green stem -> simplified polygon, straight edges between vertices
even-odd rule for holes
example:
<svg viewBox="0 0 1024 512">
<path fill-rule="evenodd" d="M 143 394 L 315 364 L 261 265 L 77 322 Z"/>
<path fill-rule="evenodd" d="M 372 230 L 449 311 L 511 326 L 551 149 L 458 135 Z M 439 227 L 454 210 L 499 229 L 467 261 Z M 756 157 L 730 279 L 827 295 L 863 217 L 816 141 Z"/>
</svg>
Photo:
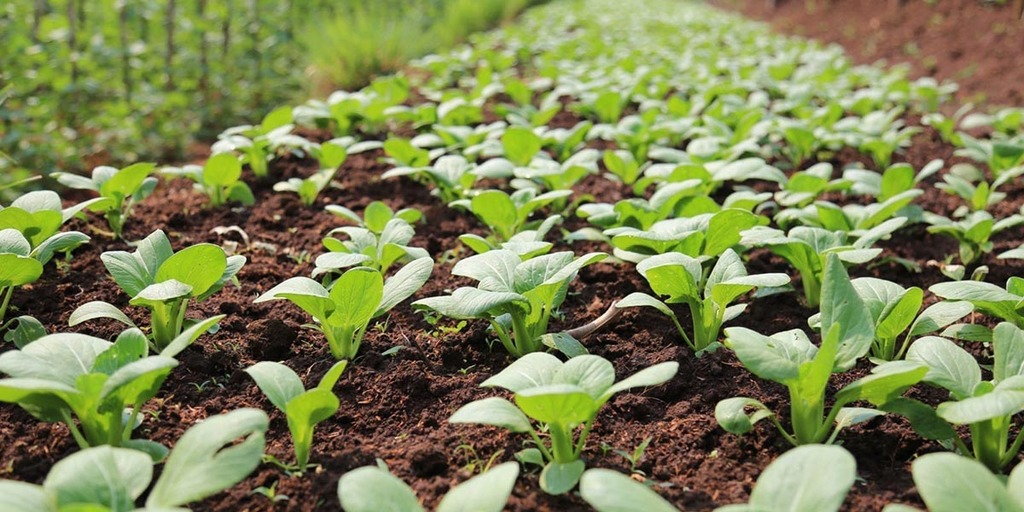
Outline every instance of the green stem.
<svg viewBox="0 0 1024 512">
<path fill-rule="evenodd" d="M 574 452 L 571 434 L 562 424 L 552 423 L 548 425 L 551 438 L 554 461 L 558 463 L 569 463 L 576 460 Z"/>
<path fill-rule="evenodd" d="M 552 454 L 543 441 L 534 430 L 530 430 L 530 434 L 539 451 L 540 451 L 545 460 L 551 461 L 554 460 Z"/>
<path fill-rule="evenodd" d="M 585 447 L 586 440 L 591 430 L 592 426 L 594 422 L 594 418 L 585 423 L 575 448 L 574 453 L 575 458 L 579 458 L 582 452 Z"/>
<path fill-rule="evenodd" d="M 513 334 L 518 351 L 520 355 L 524 355 L 528 353 L 536 352 L 540 348 L 532 331 L 528 328 L 524 316 L 518 312 L 511 312 L 511 317 L 513 325 Z"/>
<path fill-rule="evenodd" d="M 801 272 L 802 284 L 806 301 L 808 307 L 815 308 L 820 305 L 820 300 L 821 284 L 816 274 Z"/>
<path fill-rule="evenodd" d="M 1024 443 L 1024 435 L 1020 431 L 1010 448 L 1004 453 L 1000 463 L 1000 467 L 1004 467 L 1012 461 L 1016 456 Z"/>
<path fill-rule="evenodd" d="M 3 322 L 4 319 L 15 288 L 14 286 L 8 286 L 1 289 L 0 290 L 3 290 L 3 299 L 1 304 L 0 302 L 0 322 Z"/>
<path fill-rule="evenodd" d="M 324 326 L 322 331 L 327 339 L 331 353 L 336 360 L 353 359 L 355 354 L 352 354 L 353 339 L 355 335 L 355 327 L 347 325 L 346 326 L 336 327 Z"/>
<path fill-rule="evenodd" d="M 123 426 L 123 430 L 121 436 L 122 442 L 131 438 L 131 433 L 133 430 L 139 413 L 141 409 L 142 403 L 135 403 L 130 416 L 127 423 Z"/>
<path fill-rule="evenodd" d="M 62 420 L 67 426 L 80 449 L 85 449 L 90 447 L 89 443 L 85 439 L 66 409 L 62 409 L 60 412 Z"/>
<path fill-rule="evenodd" d="M 820 399 L 810 403 L 800 400 L 798 390 L 790 387 L 791 405 L 791 419 L 795 437 L 798 445 L 819 443 L 825 437 L 822 433 L 823 428 L 824 404 Z M 826 433 L 828 424 L 825 424 Z"/>
<path fill-rule="evenodd" d="M 510 337 L 506 329 L 493 319 L 491 319 L 490 322 L 493 329 L 501 342 L 508 352 L 515 357 L 520 357 L 524 354 L 519 353 L 517 348 Z"/>
<path fill-rule="evenodd" d="M 999 472 L 1001 467 L 1000 465 L 1002 457 L 1001 448 L 1005 443 L 1001 444 L 999 428 L 995 423 L 999 418 L 973 423 L 970 425 L 974 455 L 976 459 L 995 473 Z"/>
</svg>

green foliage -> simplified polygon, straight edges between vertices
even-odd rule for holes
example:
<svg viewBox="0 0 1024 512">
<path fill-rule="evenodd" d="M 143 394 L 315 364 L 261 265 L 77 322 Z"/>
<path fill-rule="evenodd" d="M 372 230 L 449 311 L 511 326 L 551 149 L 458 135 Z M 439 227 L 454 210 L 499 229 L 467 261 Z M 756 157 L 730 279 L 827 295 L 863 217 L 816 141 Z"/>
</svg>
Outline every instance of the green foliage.
<svg viewBox="0 0 1024 512">
<path fill-rule="evenodd" d="M 337 171 L 348 156 L 345 148 L 335 143 L 325 142 L 316 151 L 316 155 L 320 163 L 320 170 L 307 178 L 292 178 L 274 185 L 274 191 L 285 191 L 297 193 L 304 205 L 309 206 L 313 205 L 317 197 L 330 183 Z"/>
<path fill-rule="evenodd" d="M 178 507 L 201 500 L 237 484 L 258 466 L 262 457 L 269 420 L 263 412 L 253 409 L 240 409 L 209 418 L 186 430 L 167 458 L 160 477 L 150 491 L 144 508 L 136 508 L 136 501 L 149 487 L 153 473 L 153 459 L 137 450 L 107 446 L 88 448 L 62 459 L 52 467 L 42 485 L 0 479 L 0 507 L 21 512 L 104 511 L 116 512 L 185 510 Z"/>
<path fill-rule="evenodd" d="M 18 197 L 7 207 L 0 207 L 0 230 L 12 229 L 20 232 L 29 245 L 29 256 L 37 260 L 44 266 L 58 253 L 69 255 L 72 250 L 89 241 L 90 237 L 78 231 L 60 232 L 62 225 L 85 209 L 102 200 L 101 198 L 92 199 L 67 208 L 63 208 L 61 199 L 56 192 L 46 190 L 28 192 Z"/>
<path fill-rule="evenodd" d="M 837 392 L 829 412 L 825 412 L 826 392 L 832 373 L 848 371 L 869 351 L 874 337 L 874 328 L 869 311 L 857 294 L 838 256 L 833 254 L 828 256 L 821 307 L 821 328 L 823 340 L 820 347 L 813 345 L 803 331 L 793 330 L 766 336 L 745 328 L 726 328 L 726 344 L 749 371 L 761 378 L 785 385 L 789 391 L 792 433 L 788 432 L 771 409 L 756 399 L 739 397 L 719 401 L 715 411 L 716 421 L 728 432 L 739 435 L 749 432 L 759 420 L 770 419 L 787 441 L 794 445 L 832 443 L 843 428 L 866 421 L 883 413 L 878 410 L 844 406 L 854 401 L 866 401 L 876 406 L 883 406 L 923 378 L 927 370 L 923 365 L 900 361 L 879 365 L 868 375 L 844 387 Z"/>
<path fill-rule="evenodd" d="M 653 386 L 664 383 L 676 375 L 678 362 L 665 362 L 650 367 L 616 383 L 613 365 L 599 356 L 589 355 L 576 356 L 564 363 L 554 356 L 544 353 L 530 353 L 518 359 L 501 372 L 483 382 L 482 387 L 499 387 L 514 393 L 514 404 L 503 398 L 494 397 L 475 401 L 460 407 L 448 420 L 453 423 L 471 423 L 498 426 L 516 433 L 529 433 L 536 447 L 527 450 L 532 454 L 521 454 L 520 459 L 535 460 L 539 454 L 546 462 L 540 477 L 540 487 L 550 494 L 562 494 L 574 488 L 583 472 L 585 463 L 579 460 L 597 413 L 613 395 L 632 388 Z M 546 430 L 550 442 L 544 442 L 538 434 Z M 574 433 L 581 427 L 580 433 L 574 441 Z"/>
<path fill-rule="evenodd" d="M 471 198 L 451 202 L 451 206 L 467 209 L 491 230 L 491 239 L 499 243 L 509 241 L 528 226 L 529 219 L 536 211 L 561 199 L 567 198 L 572 194 L 572 190 L 557 190 L 539 194 L 533 189 L 523 189 L 515 191 L 510 195 L 500 190 L 491 189 L 478 193 Z"/>
<path fill-rule="evenodd" d="M 925 212 L 925 220 L 931 224 L 927 229 L 929 233 L 939 234 L 952 238 L 959 243 L 959 256 L 962 263 L 968 265 L 974 262 L 984 254 L 991 252 L 994 247 L 991 237 L 1007 229 L 1024 224 L 1024 214 L 1014 214 L 997 220 L 992 215 L 985 211 L 973 211 L 960 220 L 953 220 L 939 215 Z"/>
<path fill-rule="evenodd" d="M 157 443 L 131 439 L 131 434 L 137 423 L 142 406 L 157 394 L 164 381 L 178 362 L 173 358 L 224 316 L 220 315 L 197 324 L 179 335 L 159 355 L 148 355 L 147 340 L 141 331 L 133 328 L 122 332 L 114 343 L 82 334 L 64 333 L 46 335 L 15 350 L 0 354 L 0 371 L 11 377 L 0 380 L 0 401 L 17 404 L 41 421 L 64 423 L 72 433 L 80 448 L 103 445 L 124 446 L 142 450 L 159 460 L 166 454 L 166 449 Z"/>
<path fill-rule="evenodd" d="M 1001 476 L 992 474 L 984 465 L 965 457 L 947 453 L 931 453 L 922 456 L 914 461 L 912 465 L 914 484 L 930 512 L 957 512 L 965 510 L 1018 512 L 1024 509 L 1024 497 L 1021 492 L 1024 481 L 1024 466 L 1018 465 L 1005 481 Z M 906 512 L 919 510 L 915 508 L 901 505 L 889 505 L 883 511 L 888 512 Z"/>
<path fill-rule="evenodd" d="M 712 213 L 703 213 L 687 217 L 673 218 L 656 222 L 647 230 L 625 227 L 612 228 L 604 231 L 604 235 L 611 237 L 610 242 L 614 248 L 615 256 L 626 261 L 639 262 L 651 256 L 672 253 L 684 254 L 696 258 L 704 257 L 713 258 L 740 244 L 743 232 L 760 224 L 764 219 L 748 211 L 732 208 L 728 208 Z"/>
<path fill-rule="evenodd" d="M 670 253 L 649 258 L 637 264 L 637 269 L 644 277 L 657 295 L 667 297 L 665 302 L 642 292 L 633 292 L 615 304 L 619 308 L 644 306 L 655 308 L 670 318 L 689 347 L 696 352 L 700 353 L 717 347 L 722 324 L 739 316 L 746 309 L 746 304 L 729 305 L 734 301 L 758 287 L 780 287 L 789 283 L 789 276 L 778 273 L 749 275 L 738 255 L 728 248 L 706 276 L 700 260 L 682 254 Z M 693 337 L 689 336 L 679 323 L 677 316 L 667 304 L 683 303 L 688 306 L 693 324 Z"/>
<path fill-rule="evenodd" d="M 930 287 L 929 291 L 941 298 L 952 301 L 965 301 L 971 303 L 979 311 L 1012 323 L 1019 327 L 1024 328 L 1024 278 L 1014 276 L 1008 279 L 1004 289 L 994 284 L 978 281 L 963 281 L 939 283 Z"/>
<path fill-rule="evenodd" d="M 275 362 L 261 361 L 245 369 L 272 404 L 285 414 L 293 442 L 296 456 L 296 468 L 301 472 L 307 467 L 315 425 L 333 416 L 341 406 L 332 389 L 347 366 L 348 361 L 339 361 L 330 368 L 314 389 L 306 390 L 297 374 L 285 365 Z"/>
<path fill-rule="evenodd" d="M 242 167 L 241 163 L 233 153 L 219 153 L 210 157 L 202 167 L 195 165 L 189 165 L 179 168 L 163 168 L 162 173 L 173 176 L 181 176 L 189 178 L 195 182 L 194 188 L 208 196 L 211 206 L 217 207 L 229 202 L 237 202 L 246 206 L 252 205 L 256 202 L 252 192 L 246 183 L 241 180 Z"/>
<path fill-rule="evenodd" d="M 972 456 L 996 474 L 1017 458 L 1024 436 L 1019 435 L 1011 442 L 1010 431 L 1015 428 L 1013 416 L 1024 409 L 1024 330 L 1004 321 L 995 328 L 992 339 L 994 358 L 991 380 L 982 380 L 981 368 L 972 355 L 947 339 L 931 336 L 922 338 L 913 343 L 908 351 L 907 360 L 923 365 L 928 369 L 923 382 L 949 391 L 951 400 L 941 403 L 935 408 L 915 400 L 902 398 L 886 406 L 888 410 L 908 417 L 916 431 L 923 437 L 940 441 L 955 448 L 961 455 Z M 970 448 L 953 427 L 960 425 L 970 425 Z"/>
<path fill-rule="evenodd" d="M 94 168 L 90 179 L 75 174 L 58 172 L 51 175 L 60 183 L 71 188 L 96 191 L 103 200 L 92 204 L 88 209 L 104 214 L 114 238 L 121 238 L 125 220 L 131 216 L 133 205 L 149 196 L 157 185 L 157 179 L 150 176 L 156 164 L 146 163 L 137 163 L 121 169 L 105 166 Z"/>
<path fill-rule="evenodd" d="M 386 281 L 379 271 L 366 267 L 355 267 L 344 272 L 333 284 L 330 290 L 313 280 L 305 277 L 293 277 L 275 286 L 253 301 L 258 303 L 274 300 L 289 300 L 312 317 L 316 324 L 309 326 L 322 332 L 327 339 L 332 355 L 339 360 L 351 360 L 356 357 L 364 334 L 372 319 L 383 315 L 421 288 L 432 272 L 434 262 L 429 258 L 419 258 L 406 265 Z"/>
<path fill-rule="evenodd" d="M 642 510 L 650 512 L 676 512 L 678 509 L 662 498 L 651 488 L 640 483 L 627 476 L 612 470 L 597 468 L 593 468 L 585 471 L 580 479 L 579 485 L 581 497 L 598 512 L 624 512 L 632 510 Z"/>
<path fill-rule="evenodd" d="M 365 466 L 346 473 L 340 478 L 337 491 L 342 508 L 347 512 L 376 512 L 383 509 L 395 512 L 423 512 L 424 509 L 410 487 L 390 473 L 385 467 Z M 437 508 L 437 512 L 500 512 L 504 509 L 519 474 L 518 463 L 508 462 L 499 465 L 452 488 L 442 499 Z"/>
<path fill-rule="evenodd" d="M 487 319 L 505 348 L 516 358 L 545 349 L 541 337 L 548 332 L 547 328 L 551 317 L 565 299 L 570 283 L 582 268 L 604 259 L 607 255 L 603 253 L 591 253 L 575 258 L 572 252 L 561 252 L 542 255 L 524 261 L 516 252 L 499 248 L 461 260 L 452 268 L 452 275 L 468 277 L 479 282 L 476 287 L 459 287 L 451 295 L 426 298 L 413 302 L 414 308 L 433 311 L 454 319 Z"/>
<path fill-rule="evenodd" d="M 163 231 L 157 230 L 138 243 L 137 250 L 133 253 L 122 251 L 109 251 L 101 254 L 101 260 L 113 279 L 130 298 L 131 305 L 144 307 L 150 311 L 150 338 L 153 349 L 158 352 L 165 350 L 192 320 L 185 320 L 189 301 L 201 302 L 221 290 L 227 283 L 236 279 L 236 275 L 246 262 L 245 256 L 227 256 L 222 248 L 208 243 L 196 244 L 175 253 Z M 101 318 L 113 319 L 134 328 L 135 324 L 114 305 L 101 301 L 92 301 L 78 307 L 69 317 L 69 325 L 74 326 L 86 321 Z"/>
<path fill-rule="evenodd" d="M 31 257 L 31 247 L 27 239 L 17 229 L 7 228 L 0 231 L 0 323 L 4 320 L 7 309 L 14 291 L 17 287 L 34 282 L 43 274 L 43 264 L 36 259 Z"/>
</svg>

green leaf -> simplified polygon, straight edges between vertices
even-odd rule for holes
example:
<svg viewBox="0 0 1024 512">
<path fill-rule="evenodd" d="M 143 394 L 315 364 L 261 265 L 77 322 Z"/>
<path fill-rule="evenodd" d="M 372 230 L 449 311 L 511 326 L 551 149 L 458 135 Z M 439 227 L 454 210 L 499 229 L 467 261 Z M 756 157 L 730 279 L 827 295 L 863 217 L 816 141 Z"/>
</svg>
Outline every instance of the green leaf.
<svg viewBox="0 0 1024 512">
<path fill-rule="evenodd" d="M 316 388 L 295 397 L 288 402 L 285 410 L 289 427 L 295 448 L 297 463 L 300 467 L 305 467 L 308 461 L 314 426 L 334 415 L 340 406 L 339 400 L 332 391 Z"/>
<path fill-rule="evenodd" d="M 759 377 L 785 384 L 799 378 L 801 365 L 812 360 L 817 352 L 817 348 L 810 342 L 805 333 L 799 330 L 786 331 L 767 337 L 749 329 L 736 327 L 724 329 L 727 339 L 726 344 L 736 355 L 747 369 Z"/>
<path fill-rule="evenodd" d="M 517 406 L 529 417 L 543 423 L 554 423 L 574 425 L 584 423 L 593 417 L 600 406 L 596 399 L 581 387 L 568 384 L 553 384 L 528 388 L 516 392 L 514 399 Z"/>
<path fill-rule="evenodd" d="M 259 303 L 279 299 L 287 299 L 322 323 L 327 320 L 334 308 L 329 292 L 319 283 L 306 277 L 292 277 L 280 283 L 258 297 L 252 302 Z"/>
<path fill-rule="evenodd" d="M 1000 382 L 1015 376 L 1024 375 L 1024 331 L 1011 323 L 1003 322 L 996 326 L 993 336 L 994 362 L 992 370 L 995 382 Z"/>
<path fill-rule="evenodd" d="M 411 488 L 399 479 L 386 471 L 375 466 L 365 466 L 344 474 L 339 480 L 337 493 L 343 509 L 347 512 L 420 512 L 424 510 Z"/>
<path fill-rule="evenodd" d="M 41 275 L 43 271 L 43 264 L 39 261 L 33 258 L 10 253 L 0 253 L 0 290 L 12 286 L 19 286 L 36 281 Z"/>
<path fill-rule="evenodd" d="M 196 322 L 176 336 L 159 354 L 167 357 L 174 357 L 186 348 L 195 342 L 199 337 L 212 329 L 220 321 L 227 315 L 216 315 L 216 316 Z"/>
<path fill-rule="evenodd" d="M 768 466 L 758 479 L 750 497 L 749 505 L 753 510 L 778 511 L 786 510 L 831 512 L 839 510 L 856 477 L 856 463 L 852 455 L 841 447 L 828 445 L 809 445 L 797 447 L 785 453 Z"/>
<path fill-rule="evenodd" d="M 475 288 L 463 287 L 455 290 L 451 296 L 430 297 L 413 302 L 412 306 L 416 308 L 433 310 L 445 316 L 455 319 L 462 319 L 483 318 L 498 307 L 504 306 L 515 303 L 526 303 L 526 298 L 519 294 L 508 292 L 492 292 Z"/>
<path fill-rule="evenodd" d="M 146 507 L 174 507 L 197 501 L 238 483 L 260 464 L 265 444 L 264 436 L 270 421 L 264 412 L 253 409 L 237 409 L 231 412 L 209 418 L 189 429 L 179 440 L 167 459 L 161 476 L 152 490 L 146 502 Z M 240 438 L 245 438 L 240 442 L 234 442 Z"/>
<path fill-rule="evenodd" d="M 504 192 L 497 190 L 487 190 L 473 197 L 470 203 L 472 212 L 486 225 L 502 235 L 503 241 L 513 234 L 513 230 L 520 220 L 518 210 L 510 197 Z"/>
<path fill-rule="evenodd" d="M 505 398 L 491 397 L 471 402 L 461 407 L 447 420 L 451 423 L 467 423 L 497 426 L 519 433 L 529 432 L 533 430 L 532 425 L 527 417 L 516 407 Z"/>
<path fill-rule="evenodd" d="M 317 386 L 317 388 L 328 391 L 332 391 L 335 385 L 348 365 L 348 361 L 343 360 L 341 361 L 337 361 L 325 374 Z"/>
<path fill-rule="evenodd" d="M 655 386 L 666 382 L 674 377 L 678 373 L 679 363 L 674 361 L 660 363 L 644 369 L 625 379 L 614 384 L 604 393 L 603 397 L 609 397 L 617 393 L 634 388 Z"/>
<path fill-rule="evenodd" d="M 900 395 L 910 387 L 923 379 L 929 370 L 927 366 L 919 362 L 905 361 L 893 361 L 875 367 L 870 374 L 846 386 L 836 394 L 835 403 L 839 406 L 856 401 L 863 400 L 879 406 Z"/>
<path fill-rule="evenodd" d="M 387 312 L 412 295 L 422 287 L 430 277 L 433 270 L 433 260 L 428 257 L 416 259 L 408 263 L 392 276 L 386 280 L 383 286 L 382 295 L 374 316 L 379 316 Z"/>
<path fill-rule="evenodd" d="M 650 307 L 656 309 L 667 316 L 674 318 L 676 317 L 675 313 L 663 302 L 645 293 L 639 292 L 634 292 L 616 302 L 616 308 L 645 307 Z"/>
<path fill-rule="evenodd" d="M 534 133 L 530 128 L 514 126 L 506 129 L 500 140 L 504 148 L 505 156 L 517 166 L 524 166 L 529 165 L 530 161 L 540 152 L 542 143 L 541 138 Z"/>
<path fill-rule="evenodd" d="M 478 288 L 485 291 L 500 292 L 515 292 L 515 274 L 516 268 L 521 262 L 520 257 L 511 251 L 495 250 L 461 260 L 454 265 L 451 271 L 453 275 L 468 277 L 479 281 Z"/>
<path fill-rule="evenodd" d="M 1004 381 L 992 391 L 982 395 L 969 397 L 953 402 L 945 402 L 939 405 L 936 410 L 937 414 L 945 420 L 957 425 L 971 424 L 996 418 L 1007 417 L 1024 410 L 1024 378 L 1019 377 L 1015 379 Z"/>
<path fill-rule="evenodd" d="M 58 507 L 62 507 L 75 504 L 93 504 L 106 506 L 113 510 L 134 510 L 135 500 L 146 490 L 152 477 L 153 463 L 150 457 L 144 453 L 135 450 L 102 446 L 80 451 L 56 463 L 50 471 L 43 484 L 44 489 L 56 499 Z"/>
<path fill-rule="evenodd" d="M 154 279 L 158 283 L 170 280 L 176 280 L 191 287 L 192 296 L 200 296 L 216 284 L 227 269 L 227 258 L 223 249 L 217 246 L 203 243 L 195 245 L 184 249 L 173 255 L 160 265 Z"/>
<path fill-rule="evenodd" d="M 377 310 L 383 296 L 383 278 L 378 271 L 364 267 L 356 267 L 345 272 L 334 284 L 330 293 L 330 298 L 335 307 L 330 316 L 331 323 L 337 325 L 361 327 L 367 325 Z"/>
<path fill-rule="evenodd" d="M 47 333 L 44 326 L 37 320 L 33 317 L 24 315 L 12 319 L 0 329 L 10 327 L 10 330 L 3 337 L 4 341 L 13 342 L 18 349 L 23 348 L 30 343 L 46 335 Z"/>
<path fill-rule="evenodd" d="M 866 354 L 870 349 L 875 333 L 874 325 L 869 312 L 852 284 L 844 266 L 836 254 L 830 253 L 827 258 L 822 287 L 821 312 L 821 333 L 830 333 L 836 327 L 840 344 L 834 363 L 834 371 L 845 371 L 853 367 L 858 359 Z"/>
<path fill-rule="evenodd" d="M 541 489 L 549 494 L 556 495 L 563 494 L 573 489 L 579 481 L 585 469 L 585 463 L 579 459 L 573 462 L 565 463 L 549 462 L 542 471 L 539 480 Z"/>
<path fill-rule="evenodd" d="M 518 392 L 525 389 L 552 384 L 554 376 L 563 364 L 558 358 L 550 354 L 542 352 L 537 352 L 524 355 L 516 360 L 500 372 L 481 383 L 481 387 L 500 387 L 513 392 Z"/>
<path fill-rule="evenodd" d="M 1024 504 L 1015 499 L 1007 490 L 1006 486 L 982 464 L 974 460 L 950 453 L 930 453 L 922 456 L 912 463 L 914 481 L 923 500 L 931 512 L 960 512 L 964 511 L 1017 512 L 1024 510 Z"/>
<path fill-rule="evenodd" d="M 504 509 L 519 474 L 519 465 L 515 462 L 507 462 L 496 466 L 481 474 L 455 487 L 443 497 L 437 508 L 437 512 L 500 512 Z"/>
<path fill-rule="evenodd" d="M 192 295 L 192 287 L 176 280 L 168 280 L 147 286 L 128 302 L 129 304 L 153 307 L 161 304 L 170 302 L 189 297 Z"/>
<path fill-rule="evenodd" d="M 91 301 L 80 306 L 73 311 L 69 317 L 69 326 L 74 326 L 90 320 L 101 318 L 108 318 L 116 320 L 132 328 L 136 327 L 133 321 L 117 308 L 109 303 L 98 301 Z"/>
<path fill-rule="evenodd" d="M 774 417 L 773 413 L 761 402 L 752 398 L 740 397 L 735 397 L 719 401 L 715 409 L 715 417 L 718 424 L 726 431 L 736 435 L 742 435 L 752 430 L 755 424 L 762 419 Z M 746 413 L 749 407 L 755 410 L 751 413 Z"/>
<path fill-rule="evenodd" d="M 260 389 L 273 405 L 283 412 L 287 412 L 286 406 L 291 400 L 306 391 L 301 380 L 296 373 L 286 366 L 280 363 L 267 361 L 261 361 L 243 370 L 252 377 Z"/>
<path fill-rule="evenodd" d="M 57 510 L 56 505 L 52 497 L 48 496 L 41 486 L 18 481 L 6 480 L 0 480 L 0 506 L 6 510 L 29 512 L 53 512 Z"/>
<path fill-rule="evenodd" d="M 221 153 L 212 156 L 208 159 L 203 168 L 202 179 L 204 185 L 209 186 L 217 186 L 226 187 L 231 185 L 238 181 L 241 176 L 242 169 L 240 160 L 232 153 Z"/>
<path fill-rule="evenodd" d="M 638 482 L 627 476 L 612 470 L 596 468 L 585 471 L 580 480 L 580 493 L 583 499 L 598 512 L 634 512 L 640 510 L 647 512 L 676 512 L 677 508 L 656 493 L 653 489 Z"/>
<path fill-rule="evenodd" d="M 906 356 L 907 361 L 922 363 L 929 368 L 924 381 L 949 390 L 958 399 L 962 399 L 972 396 L 974 388 L 981 380 L 981 370 L 974 357 L 952 342 L 944 338 L 930 336 L 918 339 L 910 347 Z"/>
</svg>

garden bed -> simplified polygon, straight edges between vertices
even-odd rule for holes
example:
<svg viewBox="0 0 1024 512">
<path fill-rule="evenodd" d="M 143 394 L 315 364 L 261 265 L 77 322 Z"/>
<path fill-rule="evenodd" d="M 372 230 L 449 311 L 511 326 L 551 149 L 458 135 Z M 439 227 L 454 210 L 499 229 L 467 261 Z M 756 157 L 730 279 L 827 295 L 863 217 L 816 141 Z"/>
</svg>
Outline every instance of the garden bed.
<svg viewBox="0 0 1024 512">
<path fill-rule="evenodd" d="M 382 200 L 393 208 L 417 208 L 425 214 L 410 245 L 425 248 L 436 261 L 432 278 L 412 299 L 443 295 L 469 280 L 451 275 L 452 261 L 472 254 L 457 239 L 464 232 L 487 236 L 487 229 L 470 214 L 444 206 L 427 188 L 406 178 L 382 179 L 382 174 L 393 167 L 380 149 L 352 154 L 313 206 L 304 206 L 295 195 L 273 191 L 274 180 L 308 176 L 319 170 L 315 159 L 286 156 L 274 162 L 273 180 L 258 179 L 247 170 L 243 178 L 252 186 L 256 205 L 212 208 L 186 179 L 163 179 L 153 195 L 138 205 L 124 232 L 127 240 L 140 240 L 157 228 L 166 231 L 175 249 L 207 241 L 248 257 L 235 285 L 192 307 L 193 317 L 227 314 L 217 332 L 206 335 L 179 356 L 180 363 L 157 397 L 144 407 L 145 419 L 133 437 L 173 444 L 189 426 L 207 417 L 241 407 L 273 408 L 243 369 L 261 361 L 282 361 L 309 383 L 317 382 L 334 362 L 322 335 L 301 327 L 310 318 L 285 301 L 253 304 L 253 299 L 289 277 L 310 275 L 325 233 L 345 223 L 322 207 L 341 204 L 360 213 L 371 200 Z M 195 506 L 195 511 L 338 510 L 337 481 L 342 474 L 380 459 L 432 509 L 450 488 L 491 463 L 512 460 L 527 439 L 496 428 L 448 423 L 448 417 L 461 405 L 496 393 L 477 386 L 513 361 L 480 320 L 460 325 L 445 318 L 434 326 L 404 303 L 367 333 L 363 346 L 334 389 L 341 402 L 339 412 L 316 428 L 311 460 L 320 466 L 299 477 L 266 462 L 238 485 Z M 583 341 L 589 351 L 612 361 L 620 378 L 662 361 L 679 361 L 679 373 L 666 384 L 617 396 L 600 412 L 584 454 L 588 466 L 615 469 L 652 484 L 659 494 L 685 510 L 708 510 L 721 505 L 746 501 L 760 472 L 790 447 L 766 421 L 742 438 L 724 432 L 714 418 L 718 401 L 739 395 L 752 397 L 779 411 L 789 402 L 785 387 L 753 376 L 728 349 L 695 357 L 666 318 L 650 308 L 625 309 L 615 321 Z M 94 321 L 68 329 L 68 316 L 78 306 L 92 300 L 109 301 L 142 325 L 146 317 L 104 273 L 100 253 L 131 248 L 92 230 L 103 220 L 94 216 L 68 225 L 93 236 L 91 242 L 13 296 L 14 314 L 33 314 L 50 331 L 75 331 L 111 340 L 121 329 L 112 322 Z M 902 417 L 884 416 L 842 431 L 842 445 L 856 457 L 858 480 L 846 500 L 846 510 L 877 510 L 893 502 L 921 505 L 909 469 L 915 457 L 944 448 L 920 438 Z M 0 477 L 40 483 L 54 463 L 79 449 L 61 423 L 41 423 L 11 404 L 0 405 Z M 872 276 L 923 288 L 945 281 L 939 263 L 958 250 L 956 241 L 927 233 L 924 225 L 915 223 L 879 244 L 884 250 L 877 265 L 851 266 L 851 277 Z M 602 262 L 583 269 L 550 328 L 552 332 L 586 324 L 633 291 L 651 291 L 632 264 Z M 968 162 L 914 113 L 903 119 L 921 130 L 893 160 L 920 169 L 934 159 L 944 159 L 944 170 L 919 185 L 925 192 L 914 202 L 937 215 L 952 216 L 961 201 L 933 186 L 952 164 Z M 804 306 L 797 292 L 750 300 L 746 313 L 727 324 L 769 333 L 807 327 L 807 318 L 818 311 Z M 554 496 L 539 491 L 537 470 L 519 477 L 507 510 L 590 510 L 577 494 Z M 994 255 L 1024 244 L 1019 229 L 994 238 L 995 248 L 978 262 L 991 268 L 986 280 L 1000 285 L 1024 267 L 1018 260 L 998 260 Z M 632 196 L 630 187 L 593 174 L 574 187 L 574 194 L 612 203 Z M 282 461 L 292 460 L 292 447 L 284 415 L 274 410 L 267 438 L 267 453 Z M 801 169 L 823 160 L 838 170 L 854 164 L 872 166 L 871 158 L 850 148 L 820 151 L 800 165 Z M 783 260 L 763 248 L 745 253 L 749 273 L 792 272 Z M 989 210 L 998 217 L 1013 214 L 1024 204 L 1024 186 L 1019 181 L 1004 188 L 1008 199 Z M 599 241 L 570 243 L 551 235 L 556 251 L 611 251 Z M 835 375 L 828 393 L 868 373 L 872 365 L 864 360 L 851 372 Z M 565 105 L 552 122 L 568 128 L 587 118 Z M 942 392 L 919 385 L 909 395 L 933 405 L 944 400 Z M 649 444 L 635 465 L 618 452 L 631 453 L 649 438 Z M 588 226 L 584 219 L 570 217 L 562 227 L 567 233 Z M 859 201 L 857 197 L 834 194 L 826 198 L 841 205 Z M 306 137 L 322 142 L 333 135 L 311 128 Z M 921 269 L 918 273 L 888 257 L 903 258 Z M 979 346 L 972 349 L 984 364 L 991 355 Z M 714 196 L 724 198 L 735 187 L 727 182 Z M 992 320 L 975 313 L 969 320 L 993 325 Z M 609 149 L 609 141 L 593 140 L 588 146 Z M 678 308 L 682 325 L 689 325 L 688 314 Z M 787 166 L 780 155 L 767 163 Z M 774 190 L 760 182 L 754 188 Z"/>
</svg>

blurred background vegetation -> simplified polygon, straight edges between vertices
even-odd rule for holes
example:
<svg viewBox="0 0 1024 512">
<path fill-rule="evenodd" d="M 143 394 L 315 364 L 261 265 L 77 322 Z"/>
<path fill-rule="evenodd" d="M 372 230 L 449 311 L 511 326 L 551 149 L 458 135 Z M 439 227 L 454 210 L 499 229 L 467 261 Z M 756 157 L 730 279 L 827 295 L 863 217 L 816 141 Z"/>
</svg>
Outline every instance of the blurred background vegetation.
<svg viewBox="0 0 1024 512">
<path fill-rule="evenodd" d="M 495 27 L 539 0 L 18 0 L 0 3 L 0 155 L 0 186 L 28 176 L 57 170 L 84 172 L 104 163 L 118 166 L 141 160 L 176 162 L 186 157 L 191 143 L 212 140 L 223 128 L 256 121 L 273 107 L 327 94 L 338 87 L 352 89 L 365 85 L 374 75 L 398 71 L 411 59 L 460 43 L 471 33 Z"/>
</svg>

